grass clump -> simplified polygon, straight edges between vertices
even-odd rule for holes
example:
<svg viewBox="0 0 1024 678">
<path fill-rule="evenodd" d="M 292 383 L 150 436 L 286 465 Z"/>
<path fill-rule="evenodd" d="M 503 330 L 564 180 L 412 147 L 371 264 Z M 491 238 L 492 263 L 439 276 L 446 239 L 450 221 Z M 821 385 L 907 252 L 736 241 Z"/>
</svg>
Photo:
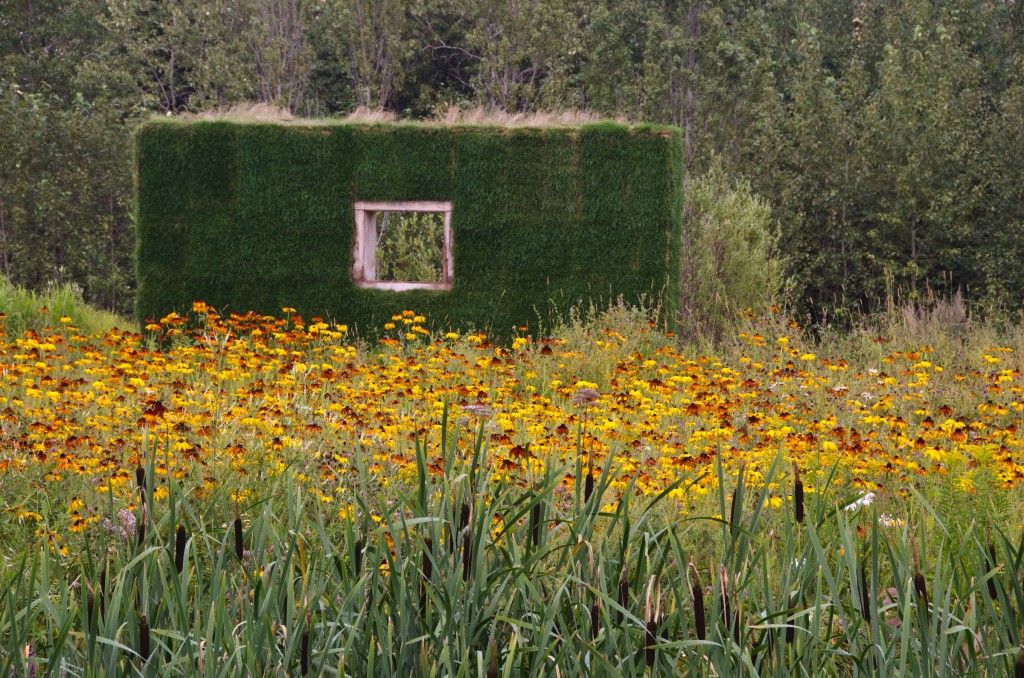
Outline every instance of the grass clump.
<svg viewBox="0 0 1024 678">
<path fill-rule="evenodd" d="M 80 289 L 72 283 L 52 285 L 40 293 L 15 286 L 6 278 L 0 276 L 0 311 L 3 315 L 4 329 L 9 336 L 19 335 L 28 330 L 38 331 L 48 327 L 55 327 L 65 324 L 72 324 L 85 333 L 100 334 L 117 327 L 127 329 L 133 327 L 134 323 L 108 311 L 93 307 L 84 301 Z"/>
</svg>

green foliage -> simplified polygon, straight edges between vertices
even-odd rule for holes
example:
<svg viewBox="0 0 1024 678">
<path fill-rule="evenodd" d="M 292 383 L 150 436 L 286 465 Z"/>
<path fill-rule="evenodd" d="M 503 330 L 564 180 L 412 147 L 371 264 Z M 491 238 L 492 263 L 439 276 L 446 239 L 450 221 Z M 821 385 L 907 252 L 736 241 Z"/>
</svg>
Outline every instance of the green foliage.
<svg viewBox="0 0 1024 678">
<path fill-rule="evenodd" d="M 732 182 L 719 163 L 715 162 L 707 173 L 696 178 L 690 186 L 684 223 L 680 283 L 680 333 L 689 341 L 700 338 L 718 341 L 731 332 L 741 311 L 750 310 L 759 313 L 776 300 L 782 289 L 782 264 L 776 251 L 776 235 L 769 204 L 751 191 L 749 182 Z"/>
<path fill-rule="evenodd" d="M 626 303 L 664 295 L 664 318 L 673 319 L 681 204 L 681 148 L 677 129 L 595 123 L 576 128 L 512 129 L 465 126 L 325 124 L 313 125 L 153 122 L 138 133 L 138 317 L 145 319 L 188 308 L 198 298 L 230 311 L 252 310 L 274 312 L 287 305 L 305 314 L 329 317 L 373 331 L 394 313 L 412 307 L 439 324 L 472 324 L 506 334 L 517 325 L 544 325 L 581 300 L 605 304 L 621 296 Z M 352 281 L 353 200 L 452 200 L 454 282 L 451 292 L 417 291 L 399 293 L 358 288 Z"/>
<path fill-rule="evenodd" d="M 67 318 L 73 326 L 86 333 L 103 333 L 115 327 L 132 328 L 132 322 L 108 312 L 90 306 L 82 299 L 81 290 L 72 284 L 52 285 L 39 293 L 14 286 L 9 280 L 0 275 L 0 311 L 3 315 L 3 330 L 10 337 L 19 336 L 27 330 L 41 331 L 45 328 L 55 328 L 66 324 L 60 319 Z"/>
<path fill-rule="evenodd" d="M 443 215 L 436 213 L 398 212 L 384 212 L 377 215 L 377 247 L 376 252 L 377 276 L 379 280 L 431 282 L 440 282 L 442 278 L 442 265 L 444 253 L 444 224 Z"/>
</svg>

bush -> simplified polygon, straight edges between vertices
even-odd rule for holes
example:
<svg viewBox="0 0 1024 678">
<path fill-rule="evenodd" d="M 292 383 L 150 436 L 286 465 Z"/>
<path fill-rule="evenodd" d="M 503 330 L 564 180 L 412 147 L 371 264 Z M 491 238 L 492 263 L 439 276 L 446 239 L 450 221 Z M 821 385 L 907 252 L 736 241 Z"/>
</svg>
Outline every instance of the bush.
<svg viewBox="0 0 1024 678">
<path fill-rule="evenodd" d="M 695 179 L 690 187 L 684 216 L 682 258 L 680 271 L 679 326 L 683 339 L 717 341 L 732 332 L 740 312 L 747 309 L 760 310 L 774 303 L 783 286 L 782 263 L 778 257 L 770 207 L 766 201 L 752 192 L 749 182 L 732 180 L 716 159 L 706 174 Z"/>
</svg>

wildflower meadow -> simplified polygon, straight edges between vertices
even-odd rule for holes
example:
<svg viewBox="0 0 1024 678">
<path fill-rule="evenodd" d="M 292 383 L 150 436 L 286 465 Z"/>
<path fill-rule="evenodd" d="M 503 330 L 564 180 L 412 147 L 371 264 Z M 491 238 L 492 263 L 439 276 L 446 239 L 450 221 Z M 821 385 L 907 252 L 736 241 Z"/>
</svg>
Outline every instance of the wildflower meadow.
<svg viewBox="0 0 1024 678">
<path fill-rule="evenodd" d="M 5 675 L 179 674 L 184 675 L 695 675 L 1020 674 L 1023 545 L 1020 532 L 1024 391 L 1018 346 L 987 344 L 954 358 L 940 346 L 903 346 L 882 336 L 863 341 L 855 357 L 827 355 L 792 322 L 752 322 L 721 358 L 687 349 L 643 315 L 620 308 L 542 338 L 519 332 L 509 341 L 436 329 L 414 310 L 395 315 L 373 338 L 355 339 L 347 326 L 302 317 L 287 307 L 276 316 L 225 315 L 198 301 L 188 315 L 172 314 L 137 331 L 83 332 L 70 317 L 0 339 L 2 597 L 0 671 Z"/>
</svg>

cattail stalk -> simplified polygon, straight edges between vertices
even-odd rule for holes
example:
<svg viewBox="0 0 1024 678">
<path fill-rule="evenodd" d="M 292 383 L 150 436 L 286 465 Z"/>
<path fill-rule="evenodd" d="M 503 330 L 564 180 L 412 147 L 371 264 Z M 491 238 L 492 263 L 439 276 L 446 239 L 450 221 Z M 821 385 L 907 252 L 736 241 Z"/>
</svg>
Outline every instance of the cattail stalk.
<svg viewBox="0 0 1024 678">
<path fill-rule="evenodd" d="M 175 565 L 176 569 L 179 574 L 182 572 L 184 565 L 184 559 L 187 540 L 187 535 L 184 527 L 179 525 L 176 532 L 175 551 Z"/>
</svg>

